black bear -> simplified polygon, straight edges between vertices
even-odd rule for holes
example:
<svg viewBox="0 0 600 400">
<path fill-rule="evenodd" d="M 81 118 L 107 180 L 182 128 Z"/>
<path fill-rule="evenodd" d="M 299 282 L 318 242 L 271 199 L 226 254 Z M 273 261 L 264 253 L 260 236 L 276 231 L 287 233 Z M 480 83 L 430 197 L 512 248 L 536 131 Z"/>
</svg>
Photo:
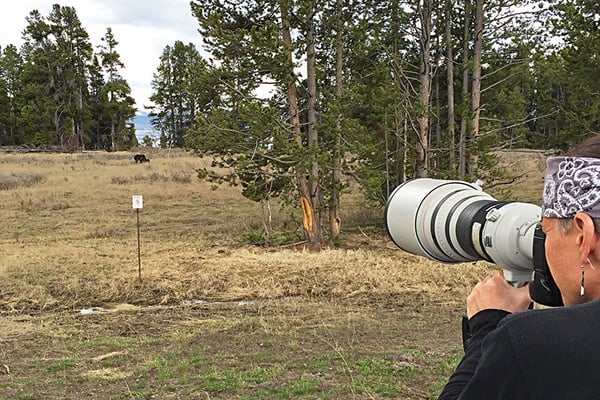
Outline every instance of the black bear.
<svg viewBox="0 0 600 400">
<path fill-rule="evenodd" d="M 135 162 L 138 163 L 149 162 L 150 160 L 143 154 L 136 154 L 134 157 Z"/>
</svg>

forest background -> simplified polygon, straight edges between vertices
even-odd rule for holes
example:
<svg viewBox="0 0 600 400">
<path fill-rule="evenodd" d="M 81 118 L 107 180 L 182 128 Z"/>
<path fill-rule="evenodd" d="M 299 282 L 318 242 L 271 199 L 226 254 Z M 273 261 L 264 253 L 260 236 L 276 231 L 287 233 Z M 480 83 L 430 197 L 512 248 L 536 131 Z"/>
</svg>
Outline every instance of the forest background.
<svg viewBox="0 0 600 400">
<path fill-rule="evenodd" d="M 303 236 L 313 246 L 338 239 L 341 227 L 340 200 L 351 184 L 357 184 L 368 200 L 381 205 L 398 184 L 415 177 L 482 180 L 489 186 L 512 182 L 512 177 L 496 167 L 495 153 L 502 148 L 525 148 L 560 151 L 596 132 L 600 115 L 599 98 L 600 5 L 588 0 L 525 1 L 441 0 L 400 1 L 348 0 L 295 0 L 224 2 L 216 0 L 193 0 L 189 11 L 197 18 L 203 49 L 179 41 L 165 48 L 153 80 L 150 114 L 154 128 L 161 133 L 160 147 L 184 147 L 213 158 L 213 164 L 198 171 L 199 177 L 215 183 L 241 184 L 243 196 L 262 203 L 265 210 L 263 244 L 280 241 L 270 225 L 270 201 L 278 197 L 301 207 Z M 101 43 L 95 50 L 74 8 L 55 5 L 47 17 L 34 10 L 28 16 L 21 49 L 8 44 L 0 55 L 0 144 L 58 148 L 73 151 L 102 149 L 114 151 L 138 145 L 131 119 L 136 112 L 128 83 L 123 79 L 117 40 L 109 27 Z"/>
</svg>

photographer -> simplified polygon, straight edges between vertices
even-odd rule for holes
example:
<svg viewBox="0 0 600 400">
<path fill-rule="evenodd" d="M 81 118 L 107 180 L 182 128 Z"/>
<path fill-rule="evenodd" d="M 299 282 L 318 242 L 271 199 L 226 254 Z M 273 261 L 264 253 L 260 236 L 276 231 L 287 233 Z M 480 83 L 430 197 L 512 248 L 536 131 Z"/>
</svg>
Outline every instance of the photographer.
<svg viewBox="0 0 600 400">
<path fill-rule="evenodd" d="M 526 311 L 531 301 L 527 287 L 515 288 L 508 284 L 501 274 L 488 277 L 476 285 L 467 299 L 468 326 L 472 335 L 462 360 L 438 399 L 516 400 L 526 399 L 600 399 L 600 300 L 600 246 L 600 136 L 594 136 L 570 151 L 566 157 L 550 157 L 547 162 L 542 211 L 542 228 L 546 236 L 545 251 L 550 271 L 560 291 L 565 307 Z"/>
</svg>

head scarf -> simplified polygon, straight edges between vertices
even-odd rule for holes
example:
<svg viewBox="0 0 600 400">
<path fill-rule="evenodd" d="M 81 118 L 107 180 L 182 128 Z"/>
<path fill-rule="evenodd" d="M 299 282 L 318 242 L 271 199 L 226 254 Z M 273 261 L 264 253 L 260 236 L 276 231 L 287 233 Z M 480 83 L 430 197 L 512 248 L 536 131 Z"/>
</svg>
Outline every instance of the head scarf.
<svg viewBox="0 0 600 400">
<path fill-rule="evenodd" d="M 542 202 L 542 216 L 552 218 L 569 218 L 580 212 L 584 212 L 594 218 L 600 217 L 600 158 L 576 157 L 549 157 L 547 161 L 547 167 L 544 184 L 544 190 Z"/>
</svg>

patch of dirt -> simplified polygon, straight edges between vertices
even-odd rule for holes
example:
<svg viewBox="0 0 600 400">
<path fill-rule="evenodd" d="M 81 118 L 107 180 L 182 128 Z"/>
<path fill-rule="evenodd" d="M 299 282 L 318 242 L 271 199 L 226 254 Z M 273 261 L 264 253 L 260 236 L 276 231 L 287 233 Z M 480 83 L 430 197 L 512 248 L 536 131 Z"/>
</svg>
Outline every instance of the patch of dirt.
<svg viewBox="0 0 600 400">
<path fill-rule="evenodd" d="M 252 393 L 260 393 L 257 398 L 281 398 L 274 388 L 292 385 L 299 380 L 318 383 L 320 396 L 298 394 L 297 398 L 348 398 L 352 391 L 338 389 L 369 372 L 354 370 L 369 363 L 384 363 L 397 374 L 406 374 L 394 392 L 402 399 L 423 399 L 431 397 L 437 389 L 433 369 L 439 374 L 438 359 L 456 353 L 460 345 L 460 311 L 421 294 L 402 298 L 365 298 L 345 301 L 304 298 L 286 298 L 245 303 L 211 303 L 159 308 L 143 307 L 82 315 L 76 312 L 40 314 L 33 316 L 7 317 L 0 329 L 0 363 L 10 366 L 10 375 L 0 375 L 0 398 L 80 399 L 84 392 L 86 399 L 165 398 L 209 398 L 213 399 L 254 398 Z M 225 381 L 222 388 L 210 379 L 227 379 L 228 374 L 246 374 L 258 368 L 277 375 L 250 387 L 241 383 L 227 391 Z M 351 398 L 377 399 L 389 397 L 372 391 L 364 394 L 354 393 Z M 274 390 L 272 397 L 266 394 Z M 216 375 L 222 370 L 223 377 Z"/>
</svg>

